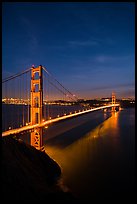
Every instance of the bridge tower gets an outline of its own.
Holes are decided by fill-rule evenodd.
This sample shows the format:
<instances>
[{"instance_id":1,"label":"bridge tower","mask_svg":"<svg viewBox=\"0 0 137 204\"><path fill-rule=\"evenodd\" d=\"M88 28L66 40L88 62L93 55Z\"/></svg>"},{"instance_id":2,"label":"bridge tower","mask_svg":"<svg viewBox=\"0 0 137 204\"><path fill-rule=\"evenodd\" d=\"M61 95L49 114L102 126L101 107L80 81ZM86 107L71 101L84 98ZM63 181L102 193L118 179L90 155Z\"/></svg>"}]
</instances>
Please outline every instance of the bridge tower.
<instances>
[{"instance_id":1,"label":"bridge tower","mask_svg":"<svg viewBox=\"0 0 137 204\"><path fill-rule=\"evenodd\" d=\"M43 112L43 75L42 70L43 70L41 65L37 67L32 67L31 72L31 108L31 125L34 125L42 122ZM42 128L40 127L38 128L34 128L34 130L35 131L31 132L31 145L35 147L35 148L39 150L43 150L42 132Z\"/></svg>"},{"instance_id":2,"label":"bridge tower","mask_svg":"<svg viewBox=\"0 0 137 204\"><path fill-rule=\"evenodd\" d=\"M112 105L115 105L116 99L114 92L112 92ZM112 109L112 111L115 111L115 106L113 106Z\"/></svg>"}]
</instances>

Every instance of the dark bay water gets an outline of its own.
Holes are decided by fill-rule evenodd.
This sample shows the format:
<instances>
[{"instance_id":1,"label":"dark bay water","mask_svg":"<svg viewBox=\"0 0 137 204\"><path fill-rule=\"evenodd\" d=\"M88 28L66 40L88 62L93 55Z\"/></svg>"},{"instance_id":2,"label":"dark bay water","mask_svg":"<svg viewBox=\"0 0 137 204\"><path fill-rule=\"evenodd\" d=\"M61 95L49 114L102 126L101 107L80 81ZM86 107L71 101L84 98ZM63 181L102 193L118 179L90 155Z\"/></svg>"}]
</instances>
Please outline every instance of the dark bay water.
<instances>
[{"instance_id":1,"label":"dark bay water","mask_svg":"<svg viewBox=\"0 0 137 204\"><path fill-rule=\"evenodd\" d=\"M110 201L111 204L114 201L118 203L121 199L121 202L128 201L128 203L134 203L135 177L135 111L134 107L129 109L125 109L121 111L113 113L108 117L106 113L94 113L94 117L88 122L82 124L63 133L52 139L45 142L45 149L48 154L61 166L62 170L62 178L63 182L72 192L80 201Z\"/></svg>"}]
</instances>

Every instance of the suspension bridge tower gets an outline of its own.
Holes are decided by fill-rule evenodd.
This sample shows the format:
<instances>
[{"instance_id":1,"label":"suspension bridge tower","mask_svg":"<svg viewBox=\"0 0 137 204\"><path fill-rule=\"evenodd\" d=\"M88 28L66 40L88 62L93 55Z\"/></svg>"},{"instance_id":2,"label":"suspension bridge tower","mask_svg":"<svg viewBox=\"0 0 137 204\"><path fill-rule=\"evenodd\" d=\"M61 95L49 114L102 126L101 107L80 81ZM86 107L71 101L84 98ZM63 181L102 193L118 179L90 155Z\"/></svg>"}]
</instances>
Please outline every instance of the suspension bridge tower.
<instances>
[{"instance_id":1,"label":"suspension bridge tower","mask_svg":"<svg viewBox=\"0 0 137 204\"><path fill-rule=\"evenodd\" d=\"M112 92L112 105L115 105L116 99L114 92ZM112 109L112 111L115 111L115 106L113 106Z\"/></svg>"},{"instance_id":2,"label":"suspension bridge tower","mask_svg":"<svg viewBox=\"0 0 137 204\"><path fill-rule=\"evenodd\" d=\"M31 72L31 105L30 109L31 113L31 125L39 124L42 122L43 112L43 74L42 70L43 70L41 65L37 67L32 67ZM34 128L34 130L35 131L31 132L31 145L35 147L37 149L42 151L44 150L43 143L42 132L42 128L40 127L38 128Z\"/></svg>"}]
</instances>

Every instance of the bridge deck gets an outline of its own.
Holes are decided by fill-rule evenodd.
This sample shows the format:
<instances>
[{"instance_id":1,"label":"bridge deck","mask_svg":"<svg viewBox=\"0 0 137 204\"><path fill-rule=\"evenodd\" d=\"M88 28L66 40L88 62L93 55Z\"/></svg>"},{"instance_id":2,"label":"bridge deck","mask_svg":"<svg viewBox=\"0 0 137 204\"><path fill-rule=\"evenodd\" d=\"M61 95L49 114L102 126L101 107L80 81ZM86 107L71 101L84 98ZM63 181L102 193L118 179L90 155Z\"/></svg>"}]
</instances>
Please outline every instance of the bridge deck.
<instances>
[{"instance_id":1,"label":"bridge deck","mask_svg":"<svg viewBox=\"0 0 137 204\"><path fill-rule=\"evenodd\" d=\"M41 124L29 125L18 128L6 131L2 133L2 136L7 136L13 134L17 134L24 131L30 130L35 128L42 127L49 125L49 124L57 122L63 120L74 117L80 115L94 111L103 109L108 108L114 107L116 106L120 106L120 104L114 104L116 105L112 104L114 105L110 104L112 105L103 106L91 109L90 109L83 111L66 115L56 118L40 123Z\"/></svg>"}]
</instances>

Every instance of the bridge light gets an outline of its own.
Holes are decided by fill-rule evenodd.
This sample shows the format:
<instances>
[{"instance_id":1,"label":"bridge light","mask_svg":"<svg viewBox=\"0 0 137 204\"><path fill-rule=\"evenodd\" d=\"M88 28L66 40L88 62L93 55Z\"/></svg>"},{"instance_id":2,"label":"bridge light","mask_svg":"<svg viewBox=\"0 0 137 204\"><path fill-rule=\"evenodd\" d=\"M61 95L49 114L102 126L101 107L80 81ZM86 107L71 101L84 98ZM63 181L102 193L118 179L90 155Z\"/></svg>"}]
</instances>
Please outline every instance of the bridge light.
<instances>
[{"instance_id":1,"label":"bridge light","mask_svg":"<svg viewBox=\"0 0 137 204\"><path fill-rule=\"evenodd\" d=\"M66 112L64 115L66 116Z\"/></svg>"},{"instance_id":2,"label":"bridge light","mask_svg":"<svg viewBox=\"0 0 137 204\"><path fill-rule=\"evenodd\" d=\"M94 135L93 134L93 138L96 138L98 136Z\"/></svg>"},{"instance_id":3,"label":"bridge light","mask_svg":"<svg viewBox=\"0 0 137 204\"><path fill-rule=\"evenodd\" d=\"M49 126L45 126L45 129L49 128L47 127Z\"/></svg>"},{"instance_id":4,"label":"bridge light","mask_svg":"<svg viewBox=\"0 0 137 204\"><path fill-rule=\"evenodd\" d=\"M46 120L43 119L42 121L44 122Z\"/></svg>"},{"instance_id":5,"label":"bridge light","mask_svg":"<svg viewBox=\"0 0 137 204\"><path fill-rule=\"evenodd\" d=\"M69 113L72 114L72 112Z\"/></svg>"},{"instance_id":6,"label":"bridge light","mask_svg":"<svg viewBox=\"0 0 137 204\"><path fill-rule=\"evenodd\" d=\"M9 131L11 128L12 127L9 127Z\"/></svg>"},{"instance_id":7,"label":"bridge light","mask_svg":"<svg viewBox=\"0 0 137 204\"><path fill-rule=\"evenodd\" d=\"M57 117L60 117L60 115L57 115Z\"/></svg>"}]
</instances>

